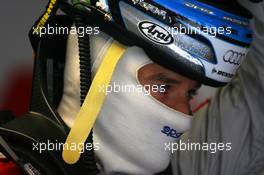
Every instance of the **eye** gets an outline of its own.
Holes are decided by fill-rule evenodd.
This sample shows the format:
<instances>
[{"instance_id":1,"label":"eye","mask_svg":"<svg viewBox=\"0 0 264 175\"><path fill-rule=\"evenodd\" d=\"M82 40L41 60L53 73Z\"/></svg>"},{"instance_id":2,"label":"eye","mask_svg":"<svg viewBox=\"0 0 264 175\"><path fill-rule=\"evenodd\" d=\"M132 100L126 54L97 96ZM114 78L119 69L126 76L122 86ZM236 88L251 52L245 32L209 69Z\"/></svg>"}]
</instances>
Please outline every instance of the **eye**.
<instances>
[{"instance_id":1,"label":"eye","mask_svg":"<svg viewBox=\"0 0 264 175\"><path fill-rule=\"evenodd\" d=\"M197 93L197 90L196 89L192 89L188 91L188 97L191 99L193 99L195 95L196 97Z\"/></svg>"},{"instance_id":2,"label":"eye","mask_svg":"<svg viewBox=\"0 0 264 175\"><path fill-rule=\"evenodd\" d=\"M164 88L167 92L171 87L171 85L163 85Z\"/></svg>"},{"instance_id":3,"label":"eye","mask_svg":"<svg viewBox=\"0 0 264 175\"><path fill-rule=\"evenodd\" d=\"M171 85L167 85L161 84L163 85L158 85L159 87L159 92L162 93L166 93L171 87Z\"/></svg>"}]
</instances>

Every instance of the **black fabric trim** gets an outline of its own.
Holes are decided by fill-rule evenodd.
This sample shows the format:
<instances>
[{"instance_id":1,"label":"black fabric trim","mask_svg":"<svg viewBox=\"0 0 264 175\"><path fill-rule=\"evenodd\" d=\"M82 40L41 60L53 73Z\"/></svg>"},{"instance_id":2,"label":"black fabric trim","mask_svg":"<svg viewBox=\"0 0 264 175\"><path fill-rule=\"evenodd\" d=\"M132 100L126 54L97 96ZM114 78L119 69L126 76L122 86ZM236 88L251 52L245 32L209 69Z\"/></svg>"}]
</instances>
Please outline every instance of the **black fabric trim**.
<instances>
[{"instance_id":1,"label":"black fabric trim","mask_svg":"<svg viewBox=\"0 0 264 175\"><path fill-rule=\"evenodd\" d=\"M60 123L66 130L70 130L69 129L56 112L56 109L59 103L62 96L63 90L63 76L65 60L66 48L68 34L58 35L45 35L40 37L31 33L30 36L30 40L35 53L34 71L33 75L32 86L32 93L31 97L30 110L44 115L54 121ZM50 26L55 26L70 27L72 23L69 17L63 16L56 16L49 21ZM48 59L52 61L52 65L53 72L51 72L52 78L47 73L47 63ZM47 81L48 78L53 81L51 83Z\"/></svg>"},{"instance_id":2,"label":"black fabric trim","mask_svg":"<svg viewBox=\"0 0 264 175\"><path fill-rule=\"evenodd\" d=\"M50 120L40 114L33 113L29 113L16 119L0 127L0 134L5 140L8 144L15 152L21 159L24 163L31 163L41 174L50 175L79 175L87 171L84 165L84 161L79 161L73 166L65 163L62 158L62 150L56 150L58 149L50 150L44 150L40 153L38 150L33 150L33 146L37 143L54 143L64 143L67 136L67 134L61 126ZM0 152L4 152L4 151L0 146Z\"/></svg>"},{"instance_id":3,"label":"black fabric trim","mask_svg":"<svg viewBox=\"0 0 264 175\"><path fill-rule=\"evenodd\" d=\"M14 119L15 119L15 117L12 112L13 111L4 110L6 111L0 111L0 126Z\"/></svg>"},{"instance_id":4,"label":"black fabric trim","mask_svg":"<svg viewBox=\"0 0 264 175\"><path fill-rule=\"evenodd\" d=\"M53 17L52 17L47 24L52 25L50 26L55 26L57 23L57 26L68 27L70 27L71 26L73 22L71 18L69 16L63 15L58 15ZM32 28L31 28L28 34L31 44L32 47L34 51L34 53L37 53L38 47L38 45L39 41L45 37L45 38L49 37L50 38L54 37L53 35L47 35L40 38L39 36L32 33ZM61 36L62 35L56 35L55 34L55 38L57 36L57 38Z\"/></svg>"},{"instance_id":5,"label":"black fabric trim","mask_svg":"<svg viewBox=\"0 0 264 175\"><path fill-rule=\"evenodd\" d=\"M109 8L112 16L115 22L122 25L123 26L124 26L124 22L123 22L120 10L119 5L120 0L112 0L108 1L109 3Z\"/></svg>"}]
</instances>

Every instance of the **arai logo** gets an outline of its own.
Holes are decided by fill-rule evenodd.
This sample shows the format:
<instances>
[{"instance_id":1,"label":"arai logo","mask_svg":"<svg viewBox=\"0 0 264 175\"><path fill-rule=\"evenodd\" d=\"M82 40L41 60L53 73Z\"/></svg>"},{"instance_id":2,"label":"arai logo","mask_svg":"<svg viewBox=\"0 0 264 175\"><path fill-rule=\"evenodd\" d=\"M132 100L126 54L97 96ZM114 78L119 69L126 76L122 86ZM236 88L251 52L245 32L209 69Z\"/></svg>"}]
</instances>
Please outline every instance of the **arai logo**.
<instances>
[{"instance_id":1,"label":"arai logo","mask_svg":"<svg viewBox=\"0 0 264 175\"><path fill-rule=\"evenodd\" d=\"M174 40L171 34L165 29L159 25L149 21L142 21L138 23L138 27L141 33L150 40L156 43L164 45L168 45L172 43L173 43Z\"/></svg>"}]
</instances>

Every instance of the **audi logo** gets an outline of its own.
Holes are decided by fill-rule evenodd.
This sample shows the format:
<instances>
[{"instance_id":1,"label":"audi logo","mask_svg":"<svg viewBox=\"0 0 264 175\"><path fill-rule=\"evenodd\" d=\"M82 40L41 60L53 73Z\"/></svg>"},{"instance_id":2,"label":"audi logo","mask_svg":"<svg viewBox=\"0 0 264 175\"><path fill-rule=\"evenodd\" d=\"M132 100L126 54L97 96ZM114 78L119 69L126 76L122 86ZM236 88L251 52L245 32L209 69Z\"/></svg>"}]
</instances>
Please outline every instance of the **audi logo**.
<instances>
[{"instance_id":1,"label":"audi logo","mask_svg":"<svg viewBox=\"0 0 264 175\"><path fill-rule=\"evenodd\" d=\"M228 51L227 51L223 57L223 60L228 63L235 65L240 65L241 62L246 55L245 53L241 53L236 51L230 50Z\"/></svg>"}]
</instances>

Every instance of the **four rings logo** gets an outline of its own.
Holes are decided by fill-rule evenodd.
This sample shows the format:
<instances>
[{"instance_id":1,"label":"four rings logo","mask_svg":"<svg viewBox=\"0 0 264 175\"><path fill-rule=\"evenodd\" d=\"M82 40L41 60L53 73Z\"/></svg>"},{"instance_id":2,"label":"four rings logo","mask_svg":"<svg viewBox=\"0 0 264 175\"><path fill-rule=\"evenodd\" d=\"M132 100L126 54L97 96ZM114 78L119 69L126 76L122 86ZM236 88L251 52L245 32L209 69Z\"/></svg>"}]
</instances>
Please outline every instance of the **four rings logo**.
<instances>
[{"instance_id":1,"label":"four rings logo","mask_svg":"<svg viewBox=\"0 0 264 175\"><path fill-rule=\"evenodd\" d=\"M242 53L232 50L228 50L230 51L227 51L223 57L223 60L228 63L235 65L240 65L241 63L241 62L246 55L246 53Z\"/></svg>"},{"instance_id":2,"label":"four rings logo","mask_svg":"<svg viewBox=\"0 0 264 175\"><path fill-rule=\"evenodd\" d=\"M168 45L172 43L173 43L174 40L171 34L165 29L159 25L152 22L146 21L142 21L138 23L138 27L141 33L150 40L156 43L164 45Z\"/></svg>"}]
</instances>

